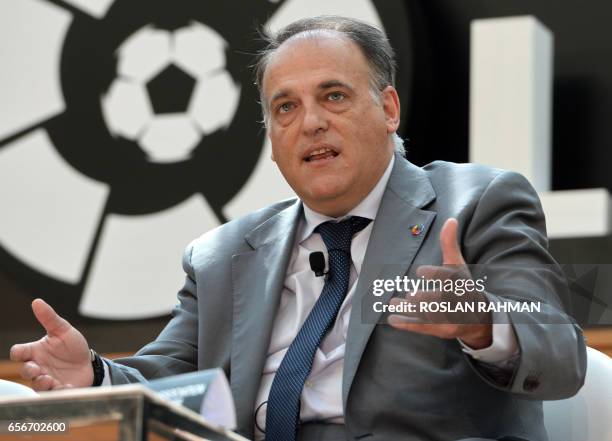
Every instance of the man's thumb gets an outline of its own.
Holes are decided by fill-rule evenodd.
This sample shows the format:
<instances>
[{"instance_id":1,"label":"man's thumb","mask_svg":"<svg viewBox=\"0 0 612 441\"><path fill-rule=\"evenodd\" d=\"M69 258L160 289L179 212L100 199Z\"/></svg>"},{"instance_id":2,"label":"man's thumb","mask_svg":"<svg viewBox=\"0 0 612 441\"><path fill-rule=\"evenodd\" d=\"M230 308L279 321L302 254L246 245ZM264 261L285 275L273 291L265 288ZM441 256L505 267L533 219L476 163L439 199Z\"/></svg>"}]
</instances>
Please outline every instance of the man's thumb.
<instances>
[{"instance_id":1,"label":"man's thumb","mask_svg":"<svg viewBox=\"0 0 612 441\"><path fill-rule=\"evenodd\" d=\"M68 330L71 325L56 313L53 308L40 298L37 298L32 303L32 309L36 318L44 328L48 335L58 335Z\"/></svg>"},{"instance_id":2,"label":"man's thumb","mask_svg":"<svg viewBox=\"0 0 612 441\"><path fill-rule=\"evenodd\" d=\"M443 264L448 265L464 265L465 261L462 255L457 236L458 226L458 221L454 218L448 218L442 228L440 234L440 242L443 260Z\"/></svg>"}]
</instances>

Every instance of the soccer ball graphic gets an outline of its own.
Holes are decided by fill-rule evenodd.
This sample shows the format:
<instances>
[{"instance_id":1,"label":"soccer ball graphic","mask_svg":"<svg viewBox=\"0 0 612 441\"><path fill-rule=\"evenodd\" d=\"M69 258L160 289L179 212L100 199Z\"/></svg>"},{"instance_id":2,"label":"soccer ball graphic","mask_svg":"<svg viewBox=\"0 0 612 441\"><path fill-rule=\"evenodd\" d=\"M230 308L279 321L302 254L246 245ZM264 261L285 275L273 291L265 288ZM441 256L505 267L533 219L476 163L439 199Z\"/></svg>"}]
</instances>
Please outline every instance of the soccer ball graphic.
<instances>
[{"instance_id":1,"label":"soccer ball graphic","mask_svg":"<svg viewBox=\"0 0 612 441\"><path fill-rule=\"evenodd\" d=\"M148 26L139 30L127 39L117 51L118 60L117 77L111 85L107 94L102 97L103 115L111 133L137 143L151 162L166 163L186 160L204 135L210 134L221 128L227 128L237 110L240 94L240 85L236 84L225 68L225 53L229 45L215 30L199 22L194 22L173 32Z\"/></svg>"}]
</instances>

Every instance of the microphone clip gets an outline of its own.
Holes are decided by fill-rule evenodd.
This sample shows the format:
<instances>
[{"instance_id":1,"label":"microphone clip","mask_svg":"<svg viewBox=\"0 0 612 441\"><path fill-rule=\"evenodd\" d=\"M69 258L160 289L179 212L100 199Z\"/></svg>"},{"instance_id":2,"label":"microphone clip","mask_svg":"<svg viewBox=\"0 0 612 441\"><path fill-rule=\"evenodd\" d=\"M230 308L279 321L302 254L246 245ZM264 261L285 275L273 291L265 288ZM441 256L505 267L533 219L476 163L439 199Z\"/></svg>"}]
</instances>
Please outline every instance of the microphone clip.
<instances>
[{"instance_id":1,"label":"microphone clip","mask_svg":"<svg viewBox=\"0 0 612 441\"><path fill-rule=\"evenodd\" d=\"M329 272L325 272L325 257L323 252L318 251L316 252L312 252L309 256L309 261L311 269L314 273L316 277L320 277L325 276L326 281L329 276Z\"/></svg>"}]
</instances>

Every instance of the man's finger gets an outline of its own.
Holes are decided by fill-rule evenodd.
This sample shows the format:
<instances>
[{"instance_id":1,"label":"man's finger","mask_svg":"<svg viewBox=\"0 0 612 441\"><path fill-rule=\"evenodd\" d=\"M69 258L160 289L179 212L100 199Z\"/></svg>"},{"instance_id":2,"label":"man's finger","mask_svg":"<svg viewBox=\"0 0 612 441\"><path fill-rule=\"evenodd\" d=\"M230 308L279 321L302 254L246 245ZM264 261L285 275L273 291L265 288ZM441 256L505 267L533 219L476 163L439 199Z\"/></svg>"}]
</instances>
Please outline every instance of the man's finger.
<instances>
[{"instance_id":1,"label":"man's finger","mask_svg":"<svg viewBox=\"0 0 612 441\"><path fill-rule=\"evenodd\" d=\"M412 304L412 312L409 312L408 306L404 307L402 312L396 312L403 316L407 316L413 319L413 323L434 324L449 324L448 313L443 310L439 310L435 307L440 305L443 300L445 294L439 291L427 291L419 290L415 292L407 295L405 299L393 298L389 301L391 305L399 305L403 303L408 303Z\"/></svg>"},{"instance_id":2,"label":"man's finger","mask_svg":"<svg viewBox=\"0 0 612 441\"><path fill-rule=\"evenodd\" d=\"M32 308L36 318L45 329L48 335L58 335L68 330L71 325L56 313L53 308L41 299L35 299L32 303Z\"/></svg>"},{"instance_id":3,"label":"man's finger","mask_svg":"<svg viewBox=\"0 0 612 441\"><path fill-rule=\"evenodd\" d=\"M442 266L426 265L422 265L417 268L416 273L417 277L423 277L426 279L437 280L441 280L452 279L458 272L456 266Z\"/></svg>"},{"instance_id":4,"label":"man's finger","mask_svg":"<svg viewBox=\"0 0 612 441\"><path fill-rule=\"evenodd\" d=\"M417 324L421 323L418 317L402 315L398 314L393 314L388 316L388 323L392 326L397 328L407 330L406 326L409 325Z\"/></svg>"},{"instance_id":5,"label":"man's finger","mask_svg":"<svg viewBox=\"0 0 612 441\"><path fill-rule=\"evenodd\" d=\"M31 380L45 373L41 367L37 363L29 361L22 366L21 371L21 375L24 379Z\"/></svg>"},{"instance_id":6,"label":"man's finger","mask_svg":"<svg viewBox=\"0 0 612 441\"><path fill-rule=\"evenodd\" d=\"M49 375L41 375L32 380L32 388L36 391L46 391L51 390L58 387L60 384L59 382Z\"/></svg>"},{"instance_id":7,"label":"man's finger","mask_svg":"<svg viewBox=\"0 0 612 441\"><path fill-rule=\"evenodd\" d=\"M459 336L460 327L458 325L444 324L434 324L412 323L406 320L403 321L394 319L392 324L391 317L393 316L389 316L389 323L396 328L406 331L409 331L421 334L447 339L455 338Z\"/></svg>"},{"instance_id":8,"label":"man's finger","mask_svg":"<svg viewBox=\"0 0 612 441\"><path fill-rule=\"evenodd\" d=\"M440 233L440 241L443 259L443 263L446 265L463 265L465 264L458 241L457 235L458 227L458 221L454 218L449 218L444 224Z\"/></svg>"},{"instance_id":9,"label":"man's finger","mask_svg":"<svg viewBox=\"0 0 612 441\"><path fill-rule=\"evenodd\" d=\"M11 347L10 352L10 360L18 362L24 362L32 359L33 347L33 343L26 343L22 344L16 344Z\"/></svg>"}]
</instances>

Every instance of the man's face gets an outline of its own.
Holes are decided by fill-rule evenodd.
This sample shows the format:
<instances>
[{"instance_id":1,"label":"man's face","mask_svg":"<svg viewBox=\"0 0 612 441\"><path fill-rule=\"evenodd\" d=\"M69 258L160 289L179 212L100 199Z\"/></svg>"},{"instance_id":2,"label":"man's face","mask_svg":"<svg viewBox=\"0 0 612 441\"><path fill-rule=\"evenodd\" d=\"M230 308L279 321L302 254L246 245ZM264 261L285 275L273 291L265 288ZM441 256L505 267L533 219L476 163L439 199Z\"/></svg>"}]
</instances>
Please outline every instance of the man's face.
<instances>
[{"instance_id":1,"label":"man's face","mask_svg":"<svg viewBox=\"0 0 612 441\"><path fill-rule=\"evenodd\" d=\"M376 99L371 89L369 65L358 46L338 33L325 31L314 34L301 34L288 40L275 52L270 60L263 79L263 98L268 110L267 118L268 132L272 145L273 157L287 181L304 202L313 210L332 216L341 216L358 204L370 191L384 172L394 148L389 134L396 132L399 122L399 103L396 90L390 85L382 91L380 98Z\"/></svg>"}]
</instances>

